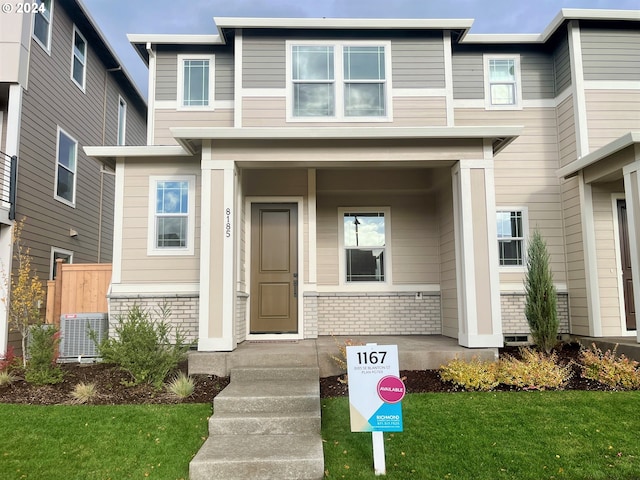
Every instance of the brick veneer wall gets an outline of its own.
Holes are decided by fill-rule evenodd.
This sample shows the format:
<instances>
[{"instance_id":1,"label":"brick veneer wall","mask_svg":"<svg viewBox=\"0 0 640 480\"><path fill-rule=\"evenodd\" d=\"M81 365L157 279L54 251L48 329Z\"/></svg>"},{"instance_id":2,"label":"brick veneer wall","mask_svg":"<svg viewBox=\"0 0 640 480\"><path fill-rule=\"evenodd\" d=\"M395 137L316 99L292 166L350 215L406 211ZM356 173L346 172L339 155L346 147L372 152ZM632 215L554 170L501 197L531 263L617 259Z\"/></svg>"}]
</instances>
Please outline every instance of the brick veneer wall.
<instances>
[{"instance_id":1,"label":"brick veneer wall","mask_svg":"<svg viewBox=\"0 0 640 480\"><path fill-rule=\"evenodd\" d=\"M118 314L126 315L129 309L135 304L148 311L154 320L160 318L156 313L161 306L165 303L171 310L169 321L178 328L186 337L188 341L197 340L199 327L199 295L145 296L140 295L135 297L115 297L109 298L110 316L110 335L113 335L113 325Z\"/></svg>"},{"instance_id":2,"label":"brick veneer wall","mask_svg":"<svg viewBox=\"0 0 640 480\"><path fill-rule=\"evenodd\" d=\"M390 292L361 294L341 293L320 293L317 297L317 335L392 335L409 334L434 335L441 334L441 318L440 295L422 291L420 298L416 298L416 292ZM305 297L305 321L313 315L313 302L310 297Z\"/></svg>"},{"instance_id":3,"label":"brick veneer wall","mask_svg":"<svg viewBox=\"0 0 640 480\"><path fill-rule=\"evenodd\" d=\"M512 334L528 334L530 330L525 315L525 308L526 298L524 294L518 293L509 294L501 294L501 308L502 316L503 334L507 335ZM567 293L559 293L557 304L559 323L559 328L558 332L562 334L569 333L569 320L568 297Z\"/></svg>"}]
</instances>

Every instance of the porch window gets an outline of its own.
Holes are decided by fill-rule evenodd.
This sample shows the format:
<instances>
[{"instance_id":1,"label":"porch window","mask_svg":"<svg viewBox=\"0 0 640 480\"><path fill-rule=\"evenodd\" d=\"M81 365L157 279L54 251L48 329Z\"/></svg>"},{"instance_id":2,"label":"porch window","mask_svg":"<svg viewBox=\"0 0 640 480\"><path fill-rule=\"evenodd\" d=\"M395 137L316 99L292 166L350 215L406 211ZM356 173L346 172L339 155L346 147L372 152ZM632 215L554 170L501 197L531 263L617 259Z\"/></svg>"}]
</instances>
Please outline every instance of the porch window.
<instances>
[{"instance_id":1,"label":"porch window","mask_svg":"<svg viewBox=\"0 0 640 480\"><path fill-rule=\"evenodd\" d=\"M520 267L525 265L525 244L526 214L526 210L522 209L506 210L497 212L497 230L500 266L516 266Z\"/></svg>"},{"instance_id":2,"label":"porch window","mask_svg":"<svg viewBox=\"0 0 640 480\"><path fill-rule=\"evenodd\" d=\"M384 212L361 212L356 211L343 213L343 226L345 257L345 268L346 282L382 282L386 281L385 269L386 245L385 216Z\"/></svg>"},{"instance_id":3,"label":"porch window","mask_svg":"<svg viewBox=\"0 0 640 480\"><path fill-rule=\"evenodd\" d=\"M487 109L517 109L521 108L521 87L520 60L518 55L487 55L484 57L485 79L485 101Z\"/></svg>"},{"instance_id":4,"label":"porch window","mask_svg":"<svg viewBox=\"0 0 640 480\"><path fill-rule=\"evenodd\" d=\"M356 42L342 43L315 42L304 45L290 44L288 89L290 93L289 119L298 121L323 119L333 121L345 121L365 118L369 120L389 120L388 113L390 100L387 76L390 69L389 46L385 44Z\"/></svg>"},{"instance_id":5,"label":"porch window","mask_svg":"<svg viewBox=\"0 0 640 480\"><path fill-rule=\"evenodd\" d=\"M171 178L162 178L152 177L150 189L150 205L151 209L149 230L150 234L149 243L149 254L166 254L177 255L193 253L194 233L194 226L195 222L194 213L195 180L194 176L180 176Z\"/></svg>"}]
</instances>

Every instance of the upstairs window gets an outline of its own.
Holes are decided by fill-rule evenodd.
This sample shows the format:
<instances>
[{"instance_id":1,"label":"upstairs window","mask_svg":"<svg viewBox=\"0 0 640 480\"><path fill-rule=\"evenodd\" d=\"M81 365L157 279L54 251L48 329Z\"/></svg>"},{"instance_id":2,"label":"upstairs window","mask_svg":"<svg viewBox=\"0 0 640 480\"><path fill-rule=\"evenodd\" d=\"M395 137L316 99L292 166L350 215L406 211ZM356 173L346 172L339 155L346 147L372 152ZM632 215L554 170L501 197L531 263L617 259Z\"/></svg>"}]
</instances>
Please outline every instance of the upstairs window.
<instances>
[{"instance_id":1,"label":"upstairs window","mask_svg":"<svg viewBox=\"0 0 640 480\"><path fill-rule=\"evenodd\" d=\"M316 42L302 45L290 44L289 73L289 120L309 120L316 121L320 119L337 121L360 120L388 120L389 88L387 80L389 65L388 45L355 43L341 44Z\"/></svg>"},{"instance_id":2,"label":"upstairs window","mask_svg":"<svg viewBox=\"0 0 640 480\"><path fill-rule=\"evenodd\" d=\"M75 206L76 177L77 169L77 157L78 145L77 141L60 128L58 128L57 153L55 179L55 198L71 206Z\"/></svg>"},{"instance_id":3,"label":"upstairs window","mask_svg":"<svg viewBox=\"0 0 640 480\"><path fill-rule=\"evenodd\" d=\"M359 210L341 211L344 257L343 279L347 284L359 282L387 282L388 259L387 248L387 227L385 223L385 211Z\"/></svg>"},{"instance_id":4,"label":"upstairs window","mask_svg":"<svg viewBox=\"0 0 640 480\"><path fill-rule=\"evenodd\" d=\"M33 36L42 47L48 52L50 52L51 31L52 19L52 0L37 0L35 3L37 4L37 8L34 12Z\"/></svg>"},{"instance_id":5,"label":"upstairs window","mask_svg":"<svg viewBox=\"0 0 640 480\"><path fill-rule=\"evenodd\" d=\"M125 145L126 137L126 119L127 105L123 98L119 96L118 107L118 118L117 141L117 145Z\"/></svg>"},{"instance_id":6,"label":"upstairs window","mask_svg":"<svg viewBox=\"0 0 640 480\"><path fill-rule=\"evenodd\" d=\"M497 211L497 230L499 254L499 265L502 267L525 267L525 235L528 227L527 223L527 211L524 209L517 209L513 209Z\"/></svg>"},{"instance_id":7,"label":"upstairs window","mask_svg":"<svg viewBox=\"0 0 640 480\"><path fill-rule=\"evenodd\" d=\"M87 45L86 41L80 32L79 32L74 25L73 36L72 54L71 77L72 79L80 89L84 92L85 90L87 56Z\"/></svg>"},{"instance_id":8,"label":"upstairs window","mask_svg":"<svg viewBox=\"0 0 640 480\"><path fill-rule=\"evenodd\" d=\"M179 108L190 109L213 109L213 102L214 56L210 55L190 55L188 56L178 55L178 94Z\"/></svg>"},{"instance_id":9,"label":"upstairs window","mask_svg":"<svg viewBox=\"0 0 640 480\"><path fill-rule=\"evenodd\" d=\"M484 59L485 71L485 97L486 107L490 109L512 109L521 108L521 86L520 61L519 56L499 55L485 55Z\"/></svg>"},{"instance_id":10,"label":"upstairs window","mask_svg":"<svg viewBox=\"0 0 640 480\"><path fill-rule=\"evenodd\" d=\"M150 205L149 228L149 254L154 255L164 254L173 255L193 254L193 250L195 230L195 176L178 176L168 178L151 177L149 197Z\"/></svg>"}]
</instances>

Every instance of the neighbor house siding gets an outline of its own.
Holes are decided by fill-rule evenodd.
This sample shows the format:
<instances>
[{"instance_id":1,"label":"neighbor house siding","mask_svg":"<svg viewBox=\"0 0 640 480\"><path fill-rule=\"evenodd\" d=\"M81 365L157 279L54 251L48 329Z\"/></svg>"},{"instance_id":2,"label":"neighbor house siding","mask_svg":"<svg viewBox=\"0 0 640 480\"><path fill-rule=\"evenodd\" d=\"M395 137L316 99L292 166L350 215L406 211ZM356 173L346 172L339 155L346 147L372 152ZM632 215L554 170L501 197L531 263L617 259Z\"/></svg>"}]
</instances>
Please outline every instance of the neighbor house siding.
<instances>
[{"instance_id":1,"label":"neighbor house siding","mask_svg":"<svg viewBox=\"0 0 640 480\"><path fill-rule=\"evenodd\" d=\"M201 170L199 161L195 159L182 158L173 162L166 159L147 159L125 164L122 229L123 233L122 242L121 283L161 283L174 284L199 282L200 240L200 218L201 206L200 202ZM154 175L161 176L186 175L196 175L195 214L193 218L195 222L195 244L194 255L174 256L151 256L147 254L149 206L149 178Z\"/></svg>"},{"instance_id":2,"label":"neighbor house siding","mask_svg":"<svg viewBox=\"0 0 640 480\"><path fill-rule=\"evenodd\" d=\"M591 28L581 28L582 55L584 76L584 80L611 81L638 81L640 77L640 30L635 30L620 28L615 29Z\"/></svg>"},{"instance_id":3,"label":"neighbor house siding","mask_svg":"<svg viewBox=\"0 0 640 480\"><path fill-rule=\"evenodd\" d=\"M640 90L586 90L587 121L590 151L594 151L629 132L640 130ZM640 85L640 75L637 79Z\"/></svg>"},{"instance_id":4,"label":"neighbor house siding","mask_svg":"<svg viewBox=\"0 0 640 480\"><path fill-rule=\"evenodd\" d=\"M391 54L393 74L392 78L393 88L445 88L444 46L442 33L438 33L426 38L393 39L391 46Z\"/></svg>"},{"instance_id":5,"label":"neighbor house siding","mask_svg":"<svg viewBox=\"0 0 640 480\"><path fill-rule=\"evenodd\" d=\"M52 25L51 56L32 40L30 62L29 87L23 95L20 137L20 169L17 190L17 218L27 217L22 239L30 246L34 267L41 278L48 278L52 246L74 251L74 263L111 261L112 231L113 180L110 175L100 173L101 164L85 155L82 146L108 144L115 145L117 118L117 101L118 85L102 63L87 32L79 31L88 37L85 91L80 90L70 77L73 24L61 4L57 3ZM57 131L58 126L78 142L77 159L75 208L54 199L55 187ZM143 143L144 139L137 136L136 131L144 131L142 114L132 115L136 109L133 102L128 99L128 124L131 129L131 143ZM70 228L79 233L76 238L70 238ZM102 214L100 218L100 192L103 196ZM102 238L98 233L102 221Z\"/></svg>"}]
</instances>

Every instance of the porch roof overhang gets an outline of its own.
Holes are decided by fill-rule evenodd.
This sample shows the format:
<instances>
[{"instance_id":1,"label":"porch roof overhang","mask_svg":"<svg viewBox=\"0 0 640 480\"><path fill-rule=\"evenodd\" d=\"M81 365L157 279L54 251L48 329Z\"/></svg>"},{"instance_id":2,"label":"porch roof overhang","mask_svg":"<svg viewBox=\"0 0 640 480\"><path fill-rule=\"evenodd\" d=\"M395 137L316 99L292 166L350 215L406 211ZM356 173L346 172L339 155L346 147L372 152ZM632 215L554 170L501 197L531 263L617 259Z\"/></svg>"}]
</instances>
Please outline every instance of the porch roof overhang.
<instances>
[{"instance_id":1,"label":"porch roof overhang","mask_svg":"<svg viewBox=\"0 0 640 480\"><path fill-rule=\"evenodd\" d=\"M420 139L429 140L483 139L489 141L494 155L503 149L519 136L523 130L523 126L461 126L457 127L355 127L351 128L339 127L267 127L245 128L219 127L174 127L170 128L171 133L178 142L187 149L194 149L200 146L203 140L220 140L244 142L251 141L278 140L412 140Z\"/></svg>"},{"instance_id":2,"label":"porch roof overhang","mask_svg":"<svg viewBox=\"0 0 640 480\"><path fill-rule=\"evenodd\" d=\"M626 134L596 150L576 160L557 170L557 177L567 179L573 177L583 170L602 161L609 159L614 155L628 148L633 148L637 145L640 152L640 132L634 131Z\"/></svg>"},{"instance_id":3,"label":"porch roof overhang","mask_svg":"<svg viewBox=\"0 0 640 480\"><path fill-rule=\"evenodd\" d=\"M99 160L105 161L113 161L118 158L138 158L161 157L173 158L176 157L189 157L193 156L194 152L187 149L180 145L146 145L144 146L85 146L83 149L86 155Z\"/></svg>"}]
</instances>

